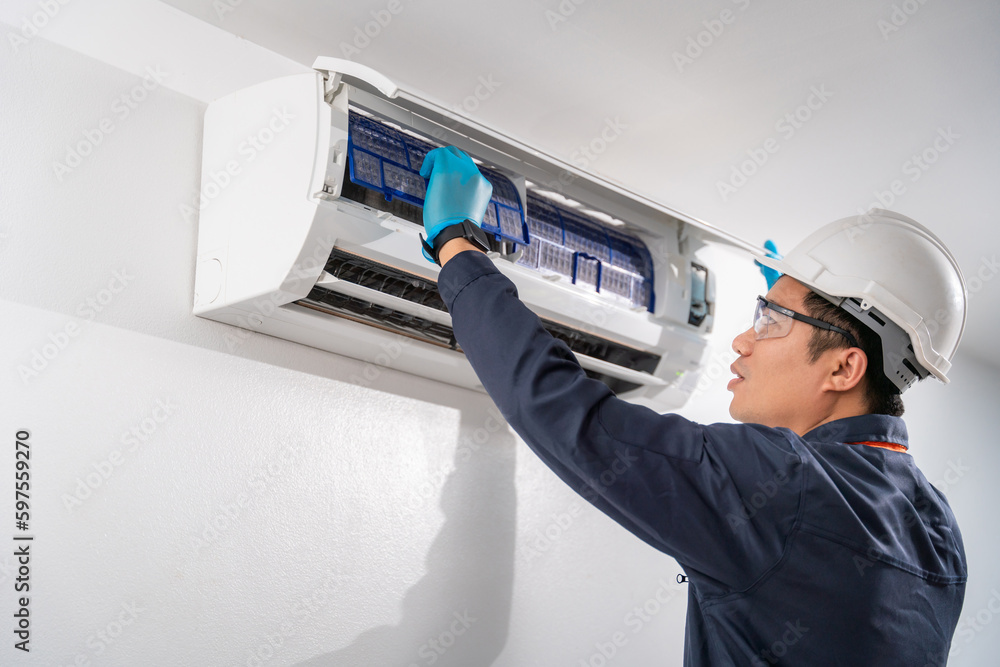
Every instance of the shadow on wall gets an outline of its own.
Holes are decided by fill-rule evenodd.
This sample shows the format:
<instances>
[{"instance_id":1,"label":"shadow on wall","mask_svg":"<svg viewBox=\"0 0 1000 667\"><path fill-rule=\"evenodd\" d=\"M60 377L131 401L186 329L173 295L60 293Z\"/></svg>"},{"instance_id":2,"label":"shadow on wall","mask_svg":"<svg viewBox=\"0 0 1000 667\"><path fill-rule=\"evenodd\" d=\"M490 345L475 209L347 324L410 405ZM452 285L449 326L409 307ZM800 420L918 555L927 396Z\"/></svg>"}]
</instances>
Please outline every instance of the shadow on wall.
<instances>
[{"instance_id":1,"label":"shadow on wall","mask_svg":"<svg viewBox=\"0 0 1000 667\"><path fill-rule=\"evenodd\" d=\"M426 575L405 593L401 624L376 627L363 632L347 647L298 663L295 667L422 667L429 664L438 667L487 667L498 658L508 638L512 592L516 517L515 472L516 438L501 421L500 428L472 451L463 444L456 448L455 467L443 485L440 502L446 521L427 554ZM471 442L483 428L482 411L463 409L459 442Z\"/></svg>"}]
</instances>

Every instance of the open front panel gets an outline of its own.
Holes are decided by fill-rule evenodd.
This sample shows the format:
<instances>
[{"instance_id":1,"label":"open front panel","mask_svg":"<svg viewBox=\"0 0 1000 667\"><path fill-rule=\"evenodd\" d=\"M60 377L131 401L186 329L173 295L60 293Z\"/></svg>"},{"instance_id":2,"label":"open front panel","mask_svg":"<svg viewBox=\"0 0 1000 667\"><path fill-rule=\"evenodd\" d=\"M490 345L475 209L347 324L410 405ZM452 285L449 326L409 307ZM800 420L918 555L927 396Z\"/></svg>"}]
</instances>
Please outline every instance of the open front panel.
<instances>
[{"instance_id":1,"label":"open front panel","mask_svg":"<svg viewBox=\"0 0 1000 667\"><path fill-rule=\"evenodd\" d=\"M549 276L563 276L570 282L628 305L654 312L653 264L649 251L642 241L571 207L576 202L558 203L529 190L524 205L514 184L499 171L480 164L480 170L493 185L493 195L483 220L483 228L495 237L494 249L518 264ZM435 145L366 115L349 111L348 176L343 185L342 196L422 225L422 209L426 192L425 180L418 173L424 158Z\"/></svg>"}]
</instances>

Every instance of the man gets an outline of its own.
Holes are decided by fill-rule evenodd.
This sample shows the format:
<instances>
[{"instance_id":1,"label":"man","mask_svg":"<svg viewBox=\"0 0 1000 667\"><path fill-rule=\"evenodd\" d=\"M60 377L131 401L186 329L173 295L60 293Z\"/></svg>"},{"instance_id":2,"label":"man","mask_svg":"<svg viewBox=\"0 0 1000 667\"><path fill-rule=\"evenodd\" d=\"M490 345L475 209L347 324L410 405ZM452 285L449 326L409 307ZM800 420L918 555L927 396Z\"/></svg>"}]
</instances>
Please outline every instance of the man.
<instances>
[{"instance_id":1,"label":"man","mask_svg":"<svg viewBox=\"0 0 1000 667\"><path fill-rule=\"evenodd\" d=\"M567 347L544 331L538 318L518 300L515 288L484 253L480 223L491 190L467 155L451 147L430 152L420 173L430 178L424 212L427 257L442 264L438 286L452 316L455 336L491 397L517 433L560 478L633 534L679 561L690 581L684 665L867 665L919 667L945 664L964 597L967 568L959 528L944 496L930 485L909 456L900 393L930 373L944 380L966 319L964 282L954 259L930 232L904 217L883 211L826 225L781 260L761 258L762 264L785 273L758 302L753 326L735 337L731 416L744 423L699 425L674 414L661 414L617 399L607 386L586 376Z\"/></svg>"}]
</instances>

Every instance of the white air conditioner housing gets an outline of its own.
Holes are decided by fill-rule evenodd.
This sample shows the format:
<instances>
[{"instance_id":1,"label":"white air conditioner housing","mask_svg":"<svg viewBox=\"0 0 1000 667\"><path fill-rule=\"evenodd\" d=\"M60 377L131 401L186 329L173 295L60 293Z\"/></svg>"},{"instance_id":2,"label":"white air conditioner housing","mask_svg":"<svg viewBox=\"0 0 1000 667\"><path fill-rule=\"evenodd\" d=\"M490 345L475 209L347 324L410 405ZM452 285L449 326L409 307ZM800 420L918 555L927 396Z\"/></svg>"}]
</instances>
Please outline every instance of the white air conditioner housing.
<instances>
[{"instance_id":1,"label":"white air conditioner housing","mask_svg":"<svg viewBox=\"0 0 1000 667\"><path fill-rule=\"evenodd\" d=\"M205 118L194 314L251 331L261 332L369 362L352 380L367 384L386 367L481 391L480 383L451 335L451 320L435 288L439 268L423 258L418 237L424 182L416 173L427 149L452 144L471 154L494 185L494 197L483 224L491 236L495 265L516 284L520 297L558 338L566 341L587 373L606 382L623 398L663 411L683 406L695 384L714 313L714 272L696 261L693 253L707 241L726 243L759 255L760 249L709 225L679 213L449 109L355 62L319 57L310 72L267 81L216 100L208 107ZM226 338L236 344L249 335L239 329Z\"/></svg>"}]
</instances>

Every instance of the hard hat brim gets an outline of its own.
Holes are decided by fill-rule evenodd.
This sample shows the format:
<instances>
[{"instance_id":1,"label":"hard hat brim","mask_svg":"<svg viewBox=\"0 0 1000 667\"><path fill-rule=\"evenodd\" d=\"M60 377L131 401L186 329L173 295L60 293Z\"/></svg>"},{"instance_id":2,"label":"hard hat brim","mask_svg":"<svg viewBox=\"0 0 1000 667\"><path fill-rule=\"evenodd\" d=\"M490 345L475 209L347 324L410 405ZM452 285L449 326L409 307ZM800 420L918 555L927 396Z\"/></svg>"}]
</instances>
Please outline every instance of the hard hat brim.
<instances>
[{"instance_id":1,"label":"hard hat brim","mask_svg":"<svg viewBox=\"0 0 1000 667\"><path fill-rule=\"evenodd\" d=\"M831 300L836 298L819 290L797 271L782 260L765 256L754 256L755 260L766 267L777 271L783 275L787 275L800 282L810 289L817 292Z\"/></svg>"}]
</instances>

